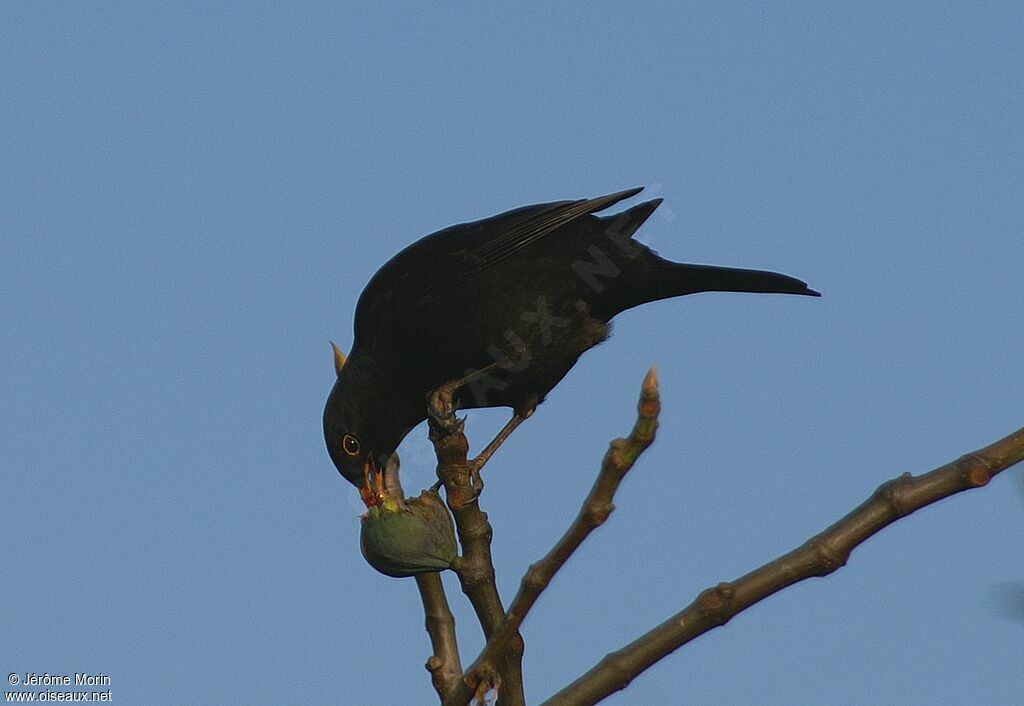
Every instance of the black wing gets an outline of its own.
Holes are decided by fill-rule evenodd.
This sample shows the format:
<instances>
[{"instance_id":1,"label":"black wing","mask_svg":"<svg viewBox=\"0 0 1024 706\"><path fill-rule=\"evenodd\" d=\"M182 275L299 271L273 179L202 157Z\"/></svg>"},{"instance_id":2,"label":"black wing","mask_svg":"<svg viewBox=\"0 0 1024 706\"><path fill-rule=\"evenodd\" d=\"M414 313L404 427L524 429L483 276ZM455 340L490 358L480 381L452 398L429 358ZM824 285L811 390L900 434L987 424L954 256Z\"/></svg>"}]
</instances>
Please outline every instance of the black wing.
<instances>
[{"instance_id":1,"label":"black wing","mask_svg":"<svg viewBox=\"0 0 1024 706\"><path fill-rule=\"evenodd\" d=\"M369 333L370 326L387 326L393 312L410 309L439 296L444 292L478 276L489 268L568 223L585 215L597 212L639 193L643 186L591 199L547 203L524 207L479 221L453 226L424 237L403 250L384 265L371 280L360 297L355 316L355 332L357 340Z\"/></svg>"},{"instance_id":2,"label":"black wing","mask_svg":"<svg viewBox=\"0 0 1024 706\"><path fill-rule=\"evenodd\" d=\"M480 259L476 271L482 270L493 265L551 232L581 216L600 211L622 200L632 197L641 191L640 187L592 199L554 203L544 208L521 222L499 232L474 251L474 256Z\"/></svg>"}]
</instances>

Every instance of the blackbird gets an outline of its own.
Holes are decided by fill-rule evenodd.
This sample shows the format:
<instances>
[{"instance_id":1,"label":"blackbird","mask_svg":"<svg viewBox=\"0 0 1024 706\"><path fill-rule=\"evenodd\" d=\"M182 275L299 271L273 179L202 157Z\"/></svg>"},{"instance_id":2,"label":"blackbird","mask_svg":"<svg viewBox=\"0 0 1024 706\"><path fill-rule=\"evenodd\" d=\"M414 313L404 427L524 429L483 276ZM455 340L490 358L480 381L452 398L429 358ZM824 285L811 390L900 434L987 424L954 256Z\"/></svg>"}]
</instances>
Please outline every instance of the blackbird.
<instances>
[{"instance_id":1,"label":"blackbird","mask_svg":"<svg viewBox=\"0 0 1024 706\"><path fill-rule=\"evenodd\" d=\"M404 436L427 416L429 394L447 385L457 408L511 407L515 415L477 460L481 465L515 426L525 419L574 365L582 353L608 338L611 319L621 312L648 302L705 291L761 292L821 296L800 280L773 272L676 263L665 259L631 237L663 200L653 199L607 217L593 215L640 192L641 187L591 199L545 203L523 207L484 220L452 226L420 239L397 254L376 273L358 299L355 315L353 348L347 358L334 346L337 377L326 404L323 420L327 450L340 473L357 487L369 488L372 475L381 473Z\"/></svg>"}]
</instances>

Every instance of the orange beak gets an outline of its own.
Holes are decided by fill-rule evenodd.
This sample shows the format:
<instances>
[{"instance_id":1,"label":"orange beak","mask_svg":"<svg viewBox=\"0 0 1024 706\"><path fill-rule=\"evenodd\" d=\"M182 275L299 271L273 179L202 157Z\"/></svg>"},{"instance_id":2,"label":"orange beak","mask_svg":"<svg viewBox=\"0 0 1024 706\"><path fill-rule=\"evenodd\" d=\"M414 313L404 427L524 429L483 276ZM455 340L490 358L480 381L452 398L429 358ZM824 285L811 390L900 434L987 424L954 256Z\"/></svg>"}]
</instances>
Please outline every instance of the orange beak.
<instances>
[{"instance_id":1,"label":"orange beak","mask_svg":"<svg viewBox=\"0 0 1024 706\"><path fill-rule=\"evenodd\" d=\"M383 505L386 493L383 470L376 467L376 466L369 457L365 460L363 472L365 481L359 492L362 499L367 508Z\"/></svg>"}]
</instances>

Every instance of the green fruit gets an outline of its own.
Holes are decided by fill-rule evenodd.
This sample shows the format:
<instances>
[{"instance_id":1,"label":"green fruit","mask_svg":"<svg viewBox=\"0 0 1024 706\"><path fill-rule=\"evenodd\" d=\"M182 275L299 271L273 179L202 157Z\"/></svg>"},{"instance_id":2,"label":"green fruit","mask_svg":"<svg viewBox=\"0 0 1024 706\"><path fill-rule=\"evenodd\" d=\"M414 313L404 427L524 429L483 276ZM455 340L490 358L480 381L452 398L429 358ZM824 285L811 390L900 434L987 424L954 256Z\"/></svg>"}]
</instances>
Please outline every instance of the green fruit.
<instances>
[{"instance_id":1,"label":"green fruit","mask_svg":"<svg viewBox=\"0 0 1024 706\"><path fill-rule=\"evenodd\" d=\"M453 522L449 511L436 491L426 490L419 497L407 500L404 504L388 503L371 507L362 518L360 543L363 556L371 566L383 574L394 577L405 577L449 568L457 552Z\"/></svg>"}]
</instances>

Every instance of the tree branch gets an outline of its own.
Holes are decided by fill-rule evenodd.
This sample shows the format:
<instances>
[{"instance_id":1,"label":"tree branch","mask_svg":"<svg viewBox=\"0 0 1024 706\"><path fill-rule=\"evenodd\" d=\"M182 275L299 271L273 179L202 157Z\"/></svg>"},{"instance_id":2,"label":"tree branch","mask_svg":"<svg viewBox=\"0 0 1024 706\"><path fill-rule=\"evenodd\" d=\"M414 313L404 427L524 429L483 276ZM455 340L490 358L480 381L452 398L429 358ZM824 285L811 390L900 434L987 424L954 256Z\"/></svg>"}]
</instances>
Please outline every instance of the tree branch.
<instances>
[{"instance_id":1,"label":"tree branch","mask_svg":"<svg viewBox=\"0 0 1024 706\"><path fill-rule=\"evenodd\" d=\"M486 638L490 638L500 623L505 612L496 584L490 546L493 531L486 514L479 508L478 497L483 485L478 481L475 486L467 458L468 442L464 434L462 421L455 418L451 390L442 389L431 396L429 417L430 435L438 461L437 476L444 484L447 503L454 516L462 553L451 566L458 576L463 591L473 606ZM459 681L457 689L450 695L453 703L466 704L481 688L484 692L492 686L499 689L498 706L524 706L521 665L523 652L522 638L516 632L502 662L496 666L496 671L470 689L464 679Z\"/></svg>"},{"instance_id":2,"label":"tree branch","mask_svg":"<svg viewBox=\"0 0 1024 706\"><path fill-rule=\"evenodd\" d=\"M425 665L432 676L432 682L443 704L447 704L446 700L453 692L462 679L462 669L457 643L454 618L449 607L440 574L436 572L415 575L417 587L424 607L426 629L430 638L433 653ZM395 452L388 460L384 477L386 494L404 503L405 496L400 477L400 456Z\"/></svg>"},{"instance_id":3,"label":"tree branch","mask_svg":"<svg viewBox=\"0 0 1024 706\"><path fill-rule=\"evenodd\" d=\"M433 653L426 663L426 667L431 674L434 687L441 699L442 704L449 704L448 699L462 680L462 668L458 649L454 618L449 607L440 574L436 572L418 574L415 578L424 608L426 629L430 637Z\"/></svg>"},{"instance_id":4,"label":"tree branch","mask_svg":"<svg viewBox=\"0 0 1024 706\"><path fill-rule=\"evenodd\" d=\"M732 583L722 583L701 593L692 604L628 645L607 655L593 668L546 702L546 706L579 706L592 704L625 687L639 674L681 646L716 627L723 625L735 615L770 595L810 577L827 575L843 566L854 548L888 525L927 505L965 490L986 485L993 476L1024 459L1024 427L1003 439L918 477L906 473L881 485L865 502L834 524L796 549L766 564Z\"/></svg>"},{"instance_id":5,"label":"tree branch","mask_svg":"<svg viewBox=\"0 0 1024 706\"><path fill-rule=\"evenodd\" d=\"M660 406L656 369L651 368L645 377L638 406L638 418L628 438L614 440L605 456L598 476L578 515L563 536L545 557L529 567L521 582L520 589L501 622L474 663L466 672L465 680L469 688L475 690L500 661L514 638L527 614L558 571L592 531L604 523L614 509L612 500L620 484L639 456L654 440Z\"/></svg>"}]
</instances>

